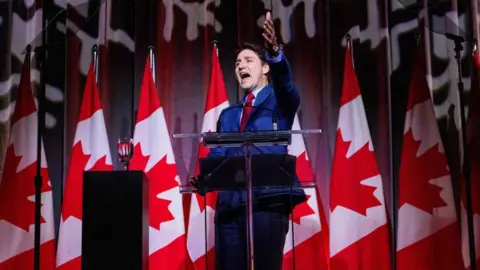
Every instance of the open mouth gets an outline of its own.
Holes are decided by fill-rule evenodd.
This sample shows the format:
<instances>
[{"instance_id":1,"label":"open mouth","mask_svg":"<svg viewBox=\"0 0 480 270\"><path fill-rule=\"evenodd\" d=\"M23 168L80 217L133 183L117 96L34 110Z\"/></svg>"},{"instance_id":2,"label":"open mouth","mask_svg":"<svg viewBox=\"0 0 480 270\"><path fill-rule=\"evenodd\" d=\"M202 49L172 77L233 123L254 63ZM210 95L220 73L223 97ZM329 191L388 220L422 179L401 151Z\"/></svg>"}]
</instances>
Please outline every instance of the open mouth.
<instances>
[{"instance_id":1,"label":"open mouth","mask_svg":"<svg viewBox=\"0 0 480 270\"><path fill-rule=\"evenodd\" d=\"M240 73L240 77L242 82L243 82L250 78L251 77L250 74L246 73Z\"/></svg>"}]
</instances>

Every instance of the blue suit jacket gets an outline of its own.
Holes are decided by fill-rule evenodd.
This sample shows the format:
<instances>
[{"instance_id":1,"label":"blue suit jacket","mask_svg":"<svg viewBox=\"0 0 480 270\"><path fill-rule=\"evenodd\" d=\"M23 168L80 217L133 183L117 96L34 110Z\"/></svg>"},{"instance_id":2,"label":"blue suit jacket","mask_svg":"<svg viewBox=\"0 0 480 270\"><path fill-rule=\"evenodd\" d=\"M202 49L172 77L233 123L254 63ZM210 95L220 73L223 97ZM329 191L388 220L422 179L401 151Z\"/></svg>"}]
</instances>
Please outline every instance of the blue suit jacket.
<instances>
[{"instance_id":1,"label":"blue suit jacket","mask_svg":"<svg viewBox=\"0 0 480 270\"><path fill-rule=\"evenodd\" d=\"M258 108L268 108L277 116L277 120L278 130L291 130L296 112L299 106L300 98L291 78L291 72L289 64L283 53L280 53L280 55L274 59L267 57L270 67L270 71L272 84L268 85L259 92L256 97L253 105L257 107L252 110L245 126L244 131L272 130L272 112L268 110ZM305 201L306 197L303 190L296 189L292 190L288 188L277 188L275 189L256 190L252 193L254 202L264 204L264 206L284 206L289 213L294 206ZM218 196L216 210L217 214L244 206L246 202L246 191L221 191ZM222 132L238 131L242 109L238 103L223 110L220 121ZM243 147L237 148L212 148L208 157L233 156L244 155ZM287 146L263 146L252 148L252 155L259 154L288 154ZM245 96L240 103L241 104L245 103Z\"/></svg>"}]
</instances>

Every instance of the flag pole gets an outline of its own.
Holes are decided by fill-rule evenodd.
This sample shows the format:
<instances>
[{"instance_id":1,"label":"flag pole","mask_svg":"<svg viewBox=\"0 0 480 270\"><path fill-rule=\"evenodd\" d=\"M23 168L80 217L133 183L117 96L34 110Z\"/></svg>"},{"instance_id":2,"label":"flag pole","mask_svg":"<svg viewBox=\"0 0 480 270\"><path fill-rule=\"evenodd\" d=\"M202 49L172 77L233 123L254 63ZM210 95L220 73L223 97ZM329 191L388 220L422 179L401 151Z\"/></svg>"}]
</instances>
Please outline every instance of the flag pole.
<instances>
[{"instance_id":1,"label":"flag pole","mask_svg":"<svg viewBox=\"0 0 480 270\"><path fill-rule=\"evenodd\" d=\"M354 61L353 47L352 44L351 40L351 36L348 32L345 38L346 40L347 47L350 51L350 53L352 57L352 67L355 68Z\"/></svg>"},{"instance_id":2,"label":"flag pole","mask_svg":"<svg viewBox=\"0 0 480 270\"><path fill-rule=\"evenodd\" d=\"M150 45L149 48L150 64L150 66L152 73L153 80L155 85L156 85L155 71L155 67L154 52L153 53L154 48L153 45Z\"/></svg>"},{"instance_id":3,"label":"flag pole","mask_svg":"<svg viewBox=\"0 0 480 270\"><path fill-rule=\"evenodd\" d=\"M218 42L219 41L215 39L212 41L213 47L215 50L217 55L217 59L219 56L219 51L217 46Z\"/></svg>"},{"instance_id":4,"label":"flag pole","mask_svg":"<svg viewBox=\"0 0 480 270\"><path fill-rule=\"evenodd\" d=\"M99 60L98 62L99 52L98 45L96 44L92 46L92 55L94 70L95 78L95 82L98 86L99 76Z\"/></svg>"},{"instance_id":5,"label":"flag pole","mask_svg":"<svg viewBox=\"0 0 480 270\"><path fill-rule=\"evenodd\" d=\"M455 57L457 61L458 75L458 79L457 88L459 96L461 125L462 140L463 154L463 164L462 168L465 184L467 216L468 233L471 269L476 269L476 259L475 244L473 220L473 214L471 193L470 166L467 144L466 127L465 105L464 92L464 86L462 78L461 53L464 48L462 44L465 40L463 37L449 33L448 32L445 36L454 42Z\"/></svg>"}]
</instances>

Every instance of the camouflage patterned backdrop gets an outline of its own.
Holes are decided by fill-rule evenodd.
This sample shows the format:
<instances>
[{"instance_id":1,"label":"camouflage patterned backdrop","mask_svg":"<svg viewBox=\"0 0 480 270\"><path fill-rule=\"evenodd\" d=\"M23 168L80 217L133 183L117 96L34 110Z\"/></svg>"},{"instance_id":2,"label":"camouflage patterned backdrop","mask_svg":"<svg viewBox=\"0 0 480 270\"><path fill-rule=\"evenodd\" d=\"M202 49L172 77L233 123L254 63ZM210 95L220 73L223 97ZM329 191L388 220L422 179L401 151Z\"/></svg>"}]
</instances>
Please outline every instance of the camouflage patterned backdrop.
<instances>
[{"instance_id":1,"label":"camouflage patterned backdrop","mask_svg":"<svg viewBox=\"0 0 480 270\"><path fill-rule=\"evenodd\" d=\"M292 66L295 81L301 94L300 121L303 128L323 128L323 137L312 136L307 139L308 151L320 185L323 203L328 204L328 180L338 113L339 97L342 83L345 36L348 32L352 35L355 66L365 104L370 127L387 194L387 202L390 209L394 208L395 174L397 170L412 57L416 43L415 33L428 33L422 41L428 50L427 58L431 75L429 79L433 91L436 113L452 168L455 170L458 159L458 129L460 121L457 86L457 71L452 42L431 25L424 29L418 19L418 7L424 1L406 0L174 0L113 1L59 0L47 1L44 8L41 0L0 0L0 164L2 164L9 134L9 122L15 103L21 63L24 59L22 52L27 44L39 44L38 36L45 27L45 19L52 22L47 26L49 47L46 71L46 127L44 139L51 180L54 188L55 212L58 221L64 175L67 167L92 47L95 43L100 46L99 85L112 155L118 136L131 136L143 68L149 45L155 46L156 62L156 80L169 125L170 133L193 132L200 129L209 77L212 40L218 40L219 55L231 103L241 98L233 74L236 44L245 41L261 41L261 25L266 10L272 10L276 27ZM469 35L477 36L478 0L435 1L435 16L430 16L429 22L447 26L447 18ZM183 177L192 172L198 144L190 141L173 141L179 173ZM470 88L470 45L465 43L463 78L467 93ZM39 83L39 69L34 67L32 74L34 89Z\"/></svg>"}]
</instances>

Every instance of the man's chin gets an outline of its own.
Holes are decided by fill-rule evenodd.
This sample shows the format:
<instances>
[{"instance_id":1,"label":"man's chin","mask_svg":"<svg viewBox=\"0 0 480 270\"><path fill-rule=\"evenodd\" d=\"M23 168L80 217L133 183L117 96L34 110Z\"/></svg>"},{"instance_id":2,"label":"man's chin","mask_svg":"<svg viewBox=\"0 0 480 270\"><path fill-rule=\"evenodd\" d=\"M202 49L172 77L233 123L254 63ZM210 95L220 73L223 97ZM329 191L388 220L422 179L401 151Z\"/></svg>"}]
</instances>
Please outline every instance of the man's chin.
<instances>
[{"instance_id":1,"label":"man's chin","mask_svg":"<svg viewBox=\"0 0 480 270\"><path fill-rule=\"evenodd\" d=\"M250 84L240 84L240 88L245 91L247 92L251 90L252 89L252 85Z\"/></svg>"}]
</instances>

